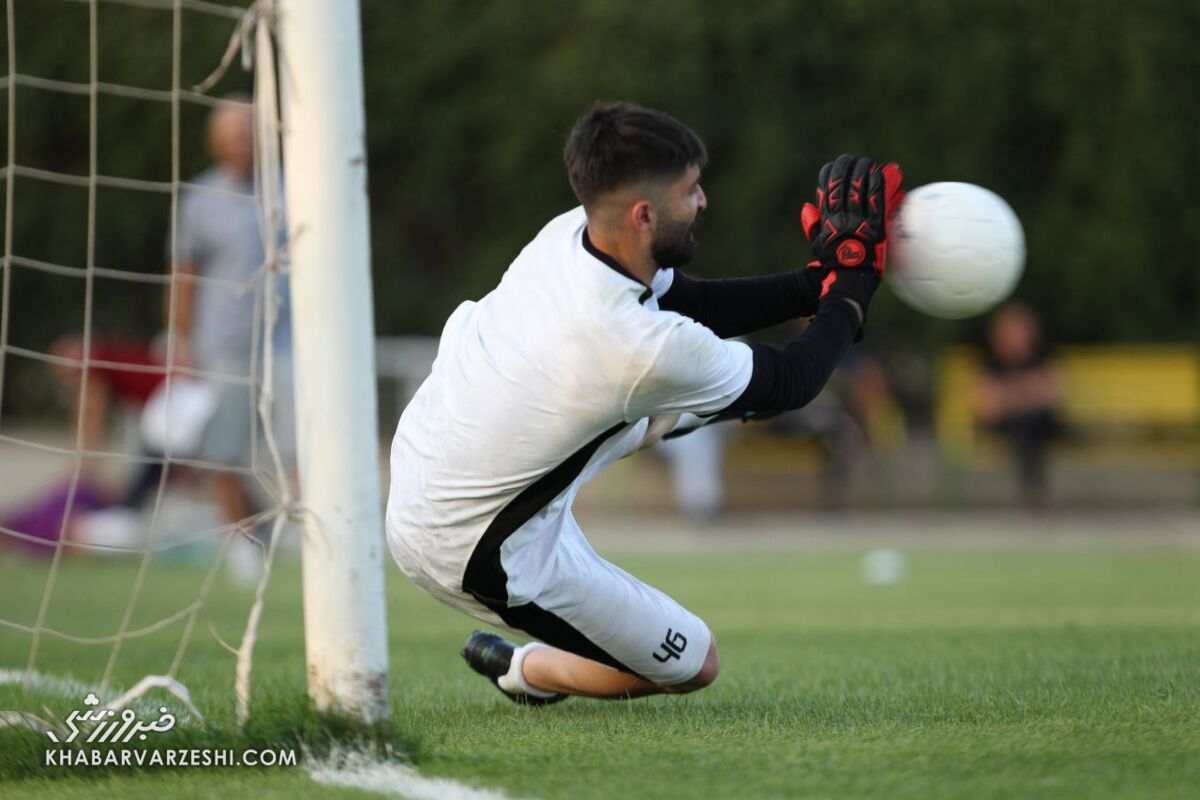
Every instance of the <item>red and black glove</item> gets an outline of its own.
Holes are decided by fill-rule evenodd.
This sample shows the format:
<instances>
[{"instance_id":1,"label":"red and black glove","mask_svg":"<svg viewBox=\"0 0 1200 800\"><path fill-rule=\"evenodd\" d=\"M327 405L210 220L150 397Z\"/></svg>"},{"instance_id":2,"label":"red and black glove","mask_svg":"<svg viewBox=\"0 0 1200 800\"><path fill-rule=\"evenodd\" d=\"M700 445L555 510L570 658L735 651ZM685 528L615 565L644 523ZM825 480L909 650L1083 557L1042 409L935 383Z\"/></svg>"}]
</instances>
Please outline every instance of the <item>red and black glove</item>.
<instances>
[{"instance_id":1,"label":"red and black glove","mask_svg":"<svg viewBox=\"0 0 1200 800\"><path fill-rule=\"evenodd\" d=\"M822 281L822 298L832 292L854 298L864 310L886 266L888 227L904 196L900 188L903 175L896 163L877 165L872 159L843 154L820 169L815 206L807 202L802 209L801 222L815 259L808 266L828 271Z\"/></svg>"}]
</instances>

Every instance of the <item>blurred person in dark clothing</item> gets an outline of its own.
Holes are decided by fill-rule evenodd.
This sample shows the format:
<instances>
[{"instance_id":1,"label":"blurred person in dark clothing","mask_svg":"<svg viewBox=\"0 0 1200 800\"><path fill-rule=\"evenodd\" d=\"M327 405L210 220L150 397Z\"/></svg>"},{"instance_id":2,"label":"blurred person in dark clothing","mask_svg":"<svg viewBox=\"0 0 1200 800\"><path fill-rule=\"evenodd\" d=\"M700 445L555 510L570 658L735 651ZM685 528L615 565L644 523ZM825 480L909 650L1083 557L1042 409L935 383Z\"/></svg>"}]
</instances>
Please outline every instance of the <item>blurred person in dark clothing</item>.
<instances>
[{"instance_id":1,"label":"blurred person in dark clothing","mask_svg":"<svg viewBox=\"0 0 1200 800\"><path fill-rule=\"evenodd\" d=\"M1041 321L1032 309L1020 303L1010 303L1000 308L989 321L985 341L985 373L973 397L976 420L1008 440L1015 456L1022 503L1032 507L1044 507L1048 500L1046 461L1048 446L1061 429L1057 408L1060 400L1061 388L1059 377L1051 360Z\"/></svg>"}]
</instances>

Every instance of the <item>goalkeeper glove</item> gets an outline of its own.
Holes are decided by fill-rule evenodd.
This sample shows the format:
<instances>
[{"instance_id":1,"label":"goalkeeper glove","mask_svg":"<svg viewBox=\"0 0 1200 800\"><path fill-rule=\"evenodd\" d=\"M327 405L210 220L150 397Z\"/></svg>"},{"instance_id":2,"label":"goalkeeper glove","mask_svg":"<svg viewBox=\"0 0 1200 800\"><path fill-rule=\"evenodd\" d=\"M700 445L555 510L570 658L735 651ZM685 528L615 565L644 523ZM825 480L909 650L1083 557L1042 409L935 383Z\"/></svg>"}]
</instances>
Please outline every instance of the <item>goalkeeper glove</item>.
<instances>
[{"instance_id":1,"label":"goalkeeper glove","mask_svg":"<svg viewBox=\"0 0 1200 800\"><path fill-rule=\"evenodd\" d=\"M820 299L832 295L851 299L863 315L886 266L888 227L904 196L900 188L903 175L897 164L891 163L880 166L870 159L843 154L820 169L816 194L817 204L805 203L801 215L801 222L815 259L808 266L824 270Z\"/></svg>"}]
</instances>

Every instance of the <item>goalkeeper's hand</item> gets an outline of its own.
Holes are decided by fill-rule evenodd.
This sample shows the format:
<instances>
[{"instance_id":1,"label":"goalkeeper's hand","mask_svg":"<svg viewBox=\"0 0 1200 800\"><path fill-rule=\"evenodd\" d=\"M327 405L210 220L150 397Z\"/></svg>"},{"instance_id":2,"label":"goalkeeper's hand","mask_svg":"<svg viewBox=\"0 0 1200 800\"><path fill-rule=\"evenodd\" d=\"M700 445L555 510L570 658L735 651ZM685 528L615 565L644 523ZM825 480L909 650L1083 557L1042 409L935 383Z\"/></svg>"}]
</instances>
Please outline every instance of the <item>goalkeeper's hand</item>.
<instances>
[{"instance_id":1,"label":"goalkeeper's hand","mask_svg":"<svg viewBox=\"0 0 1200 800\"><path fill-rule=\"evenodd\" d=\"M900 188L903 175L896 163L879 165L869 158L843 154L820 169L816 193L817 205L806 203L801 214L802 225L815 259L808 266L824 270L820 299L832 295L851 299L862 317L886 266L888 227L904 196Z\"/></svg>"}]
</instances>

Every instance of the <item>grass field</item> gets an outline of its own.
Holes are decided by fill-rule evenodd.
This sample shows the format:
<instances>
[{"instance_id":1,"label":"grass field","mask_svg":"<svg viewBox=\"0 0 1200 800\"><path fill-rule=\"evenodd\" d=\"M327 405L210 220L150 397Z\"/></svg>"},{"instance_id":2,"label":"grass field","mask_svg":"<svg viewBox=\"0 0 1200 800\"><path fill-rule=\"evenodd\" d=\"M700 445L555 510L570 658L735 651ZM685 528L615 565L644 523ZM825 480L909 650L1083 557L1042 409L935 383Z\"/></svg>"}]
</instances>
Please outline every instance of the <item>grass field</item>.
<instances>
[{"instance_id":1,"label":"grass field","mask_svg":"<svg viewBox=\"0 0 1200 800\"><path fill-rule=\"evenodd\" d=\"M1182 543L1141 546L1111 542L973 547L934 541L909 544L910 576L897 585L871 586L860 577L864 545L851 539L841 545L608 552L621 565L678 597L707 620L720 641L723 671L715 686L697 695L622 703L574 700L539 711L515 707L462 665L457 652L473 623L426 598L389 569L389 606L395 740L418 771L523 798L929 797L1196 797L1200 791L1200 548ZM8 729L0 759L4 798L196 796L319 797L368 795L313 782L305 768L154 770L107 774L32 766L43 744ZM259 737L302 720L303 657L298 565L285 562L273 582L254 665ZM133 567L127 563L77 560L65 564L48 623L91 636L116 629ZM232 730L232 660L202 628L180 674L218 730ZM0 617L26 623L35 615L46 564L9 558L0 561ZM199 566L169 562L152 571L141 623L186 605L203 575ZM117 679L126 686L147 672L163 672L174 654L179 627L126 646ZM89 681L100 676L109 648L51 643L38 663ZM236 643L250 597L219 580L210 607L216 630ZM78 706L78 698L24 695L12 687L0 687L0 708L59 714ZM29 638L0 629L0 668L24 667Z\"/></svg>"}]
</instances>

